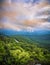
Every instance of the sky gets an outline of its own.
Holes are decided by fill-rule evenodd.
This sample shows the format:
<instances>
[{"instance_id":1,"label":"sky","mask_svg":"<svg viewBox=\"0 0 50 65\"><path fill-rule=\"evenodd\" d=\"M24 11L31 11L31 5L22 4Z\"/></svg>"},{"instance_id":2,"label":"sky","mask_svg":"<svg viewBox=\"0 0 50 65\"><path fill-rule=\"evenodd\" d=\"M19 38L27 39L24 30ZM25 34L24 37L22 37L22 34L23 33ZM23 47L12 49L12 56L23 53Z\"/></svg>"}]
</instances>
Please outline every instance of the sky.
<instances>
[{"instance_id":1,"label":"sky","mask_svg":"<svg viewBox=\"0 0 50 65\"><path fill-rule=\"evenodd\" d=\"M17 31L27 31L32 32L36 30L50 30L50 0L0 0L0 7L1 5L0 10L0 29L9 29Z\"/></svg>"}]
</instances>

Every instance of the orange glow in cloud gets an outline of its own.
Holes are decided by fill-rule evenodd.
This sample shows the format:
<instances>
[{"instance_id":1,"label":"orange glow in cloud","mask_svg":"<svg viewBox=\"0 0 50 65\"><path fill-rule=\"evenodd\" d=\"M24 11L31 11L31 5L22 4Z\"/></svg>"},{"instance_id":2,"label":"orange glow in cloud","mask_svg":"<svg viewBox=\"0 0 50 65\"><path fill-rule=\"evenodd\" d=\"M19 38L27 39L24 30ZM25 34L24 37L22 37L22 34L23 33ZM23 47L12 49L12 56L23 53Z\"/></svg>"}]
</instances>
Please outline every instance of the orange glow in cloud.
<instances>
[{"instance_id":1,"label":"orange glow in cloud","mask_svg":"<svg viewBox=\"0 0 50 65\"><path fill-rule=\"evenodd\" d=\"M49 27L50 23L48 21L45 20L48 19L49 16L48 11L50 7L50 5L47 2L41 2L39 4L36 4L35 5L34 4L32 5L31 3L27 4L26 3L23 4L23 3L11 3L10 0L9 3L8 2L4 2L4 3L0 4L2 8L1 8L1 10L0 10L0 20L2 18L3 19L4 17L7 18L7 20L5 19L0 21L2 23L0 24L0 28L5 28L5 29L13 29L14 30L20 31L25 29L25 30L32 30L36 28L44 28L44 29L50 29L50 26ZM46 22L48 23L46 24ZM38 14L38 13L40 13ZM43 13L41 14L41 13ZM40 15L39 15L40 14ZM5 20L5 21L4 20ZM14 23L14 24L13 24Z\"/></svg>"}]
</instances>

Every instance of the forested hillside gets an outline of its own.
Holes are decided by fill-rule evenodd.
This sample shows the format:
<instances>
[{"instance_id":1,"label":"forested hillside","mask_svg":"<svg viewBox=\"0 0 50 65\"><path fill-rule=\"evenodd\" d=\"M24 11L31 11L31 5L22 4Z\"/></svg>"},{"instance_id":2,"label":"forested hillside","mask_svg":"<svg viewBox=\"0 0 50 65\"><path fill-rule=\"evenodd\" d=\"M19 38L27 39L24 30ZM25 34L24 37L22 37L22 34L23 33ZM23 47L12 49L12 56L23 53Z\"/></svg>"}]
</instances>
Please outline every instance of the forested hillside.
<instances>
[{"instance_id":1,"label":"forested hillside","mask_svg":"<svg viewBox=\"0 0 50 65\"><path fill-rule=\"evenodd\" d=\"M26 36L8 36L0 35L0 65L34 65L38 64L45 65L50 65L50 52L47 48L39 46L39 43Z\"/></svg>"}]
</instances>

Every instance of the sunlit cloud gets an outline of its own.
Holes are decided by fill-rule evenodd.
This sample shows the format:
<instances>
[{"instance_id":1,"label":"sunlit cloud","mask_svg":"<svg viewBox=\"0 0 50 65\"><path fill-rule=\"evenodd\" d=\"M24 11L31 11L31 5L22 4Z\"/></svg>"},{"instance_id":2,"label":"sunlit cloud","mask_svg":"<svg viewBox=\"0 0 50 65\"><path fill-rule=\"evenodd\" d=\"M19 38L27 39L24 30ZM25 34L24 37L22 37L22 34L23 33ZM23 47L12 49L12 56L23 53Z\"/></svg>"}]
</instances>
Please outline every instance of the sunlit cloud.
<instances>
[{"instance_id":1,"label":"sunlit cloud","mask_svg":"<svg viewBox=\"0 0 50 65\"><path fill-rule=\"evenodd\" d=\"M6 0L1 4L0 15L1 15L0 18L0 28L6 29L10 29L18 31L23 31L23 30L32 32L33 31L39 29L49 29L50 31L50 22L48 22L48 18L50 18L50 14L49 13L50 9L50 5L48 4L47 0L37 0L36 2L32 0L28 1L29 0L25 1L27 0L11 0L13 1L9 0L8 1Z\"/></svg>"}]
</instances>

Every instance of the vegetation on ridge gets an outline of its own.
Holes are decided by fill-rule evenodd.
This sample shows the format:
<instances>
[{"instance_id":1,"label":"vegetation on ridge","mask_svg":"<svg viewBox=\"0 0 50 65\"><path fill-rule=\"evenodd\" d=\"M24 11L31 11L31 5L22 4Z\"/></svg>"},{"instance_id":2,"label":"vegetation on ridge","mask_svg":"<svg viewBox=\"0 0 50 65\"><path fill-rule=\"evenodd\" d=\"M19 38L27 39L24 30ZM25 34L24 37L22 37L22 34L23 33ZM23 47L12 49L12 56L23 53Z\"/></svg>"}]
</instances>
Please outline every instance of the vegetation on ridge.
<instances>
[{"instance_id":1,"label":"vegetation on ridge","mask_svg":"<svg viewBox=\"0 0 50 65\"><path fill-rule=\"evenodd\" d=\"M13 36L7 37L9 36L4 36L0 35L0 65L37 65L35 64L39 63L43 65L50 65L50 51L47 49L43 47L39 47L37 42L33 41L29 38L28 38L25 36Z\"/></svg>"}]
</instances>

